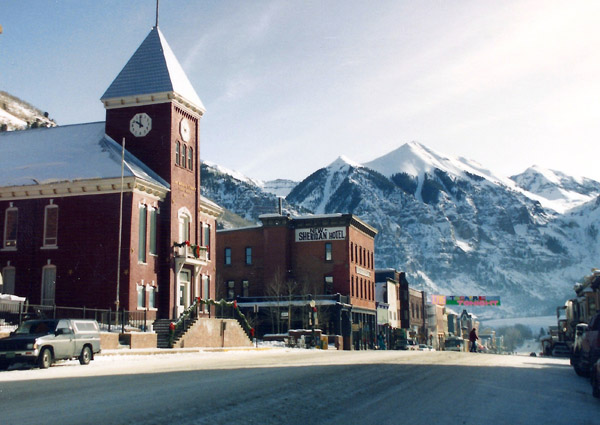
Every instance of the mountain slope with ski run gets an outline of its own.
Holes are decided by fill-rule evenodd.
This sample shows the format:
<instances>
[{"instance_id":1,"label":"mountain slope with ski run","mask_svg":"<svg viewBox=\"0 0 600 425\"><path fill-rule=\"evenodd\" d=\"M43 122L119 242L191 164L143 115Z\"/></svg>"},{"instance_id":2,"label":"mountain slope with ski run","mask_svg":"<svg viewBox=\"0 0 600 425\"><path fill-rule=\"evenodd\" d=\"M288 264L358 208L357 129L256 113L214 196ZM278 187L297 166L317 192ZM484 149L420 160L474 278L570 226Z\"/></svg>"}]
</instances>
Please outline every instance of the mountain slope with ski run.
<instances>
[{"instance_id":1,"label":"mountain slope with ski run","mask_svg":"<svg viewBox=\"0 0 600 425\"><path fill-rule=\"evenodd\" d=\"M286 198L286 208L317 214L338 213L353 213L380 231L376 239L376 268L392 267L406 272L411 284L432 294L461 295L498 295L502 297L502 308L482 310L478 314L487 317L510 314L550 314L572 294L573 283L588 273L599 253L597 226L593 217L600 214L596 199L600 191L600 183L587 179L569 177L559 172L534 168L512 178L500 176L473 161L462 158L451 158L413 141L380 158L362 165L342 156L326 167L316 171L294 187ZM235 211L238 206L225 200L222 194L206 193L222 205Z\"/></svg>"}]
</instances>

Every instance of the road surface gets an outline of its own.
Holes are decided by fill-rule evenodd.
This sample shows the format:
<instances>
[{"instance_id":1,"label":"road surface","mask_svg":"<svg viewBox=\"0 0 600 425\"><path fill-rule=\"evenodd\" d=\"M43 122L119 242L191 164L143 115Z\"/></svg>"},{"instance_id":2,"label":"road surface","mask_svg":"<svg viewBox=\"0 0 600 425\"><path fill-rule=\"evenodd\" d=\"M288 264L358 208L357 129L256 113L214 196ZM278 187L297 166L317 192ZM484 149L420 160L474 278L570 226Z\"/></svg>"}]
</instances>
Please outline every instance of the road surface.
<instances>
[{"instance_id":1,"label":"road surface","mask_svg":"<svg viewBox=\"0 0 600 425\"><path fill-rule=\"evenodd\" d=\"M443 352L372 351L352 352L288 349L274 349L261 351L206 352L133 356L100 356L88 366L81 366L75 361L61 363L46 370L32 369L0 372L0 424L235 424L453 424L558 424L597 425L600 420L600 401L592 397L590 382L575 375L566 359Z\"/></svg>"}]
</instances>

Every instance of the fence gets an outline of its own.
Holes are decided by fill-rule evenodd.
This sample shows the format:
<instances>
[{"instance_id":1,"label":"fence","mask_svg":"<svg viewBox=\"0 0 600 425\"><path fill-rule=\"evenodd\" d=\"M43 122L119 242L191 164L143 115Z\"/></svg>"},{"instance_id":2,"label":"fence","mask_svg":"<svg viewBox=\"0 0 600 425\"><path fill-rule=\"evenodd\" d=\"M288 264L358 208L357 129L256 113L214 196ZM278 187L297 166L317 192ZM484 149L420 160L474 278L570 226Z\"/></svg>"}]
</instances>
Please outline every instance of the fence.
<instances>
[{"instance_id":1,"label":"fence","mask_svg":"<svg viewBox=\"0 0 600 425\"><path fill-rule=\"evenodd\" d=\"M134 330L144 332L149 330L148 310L136 311L119 310L118 312L110 309L97 309L69 307L52 305L39 305L25 304L18 310L7 308L2 304L0 304L0 320L10 326L18 325L24 320L31 318L38 318L59 319L63 318L84 319L93 319L97 321L102 329L110 331L119 330L122 332Z\"/></svg>"}]
</instances>

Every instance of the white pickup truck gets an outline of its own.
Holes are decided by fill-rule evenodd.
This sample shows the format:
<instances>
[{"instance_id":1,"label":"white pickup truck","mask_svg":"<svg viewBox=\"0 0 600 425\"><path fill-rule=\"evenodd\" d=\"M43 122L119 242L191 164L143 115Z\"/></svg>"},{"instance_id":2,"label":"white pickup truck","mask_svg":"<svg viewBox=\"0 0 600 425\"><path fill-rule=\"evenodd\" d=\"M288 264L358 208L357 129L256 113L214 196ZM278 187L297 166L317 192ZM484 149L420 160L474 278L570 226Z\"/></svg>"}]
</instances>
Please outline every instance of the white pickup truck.
<instances>
[{"instance_id":1,"label":"white pickup truck","mask_svg":"<svg viewBox=\"0 0 600 425\"><path fill-rule=\"evenodd\" d=\"M92 360L95 354L100 352L100 336L98 324L95 320L79 319L45 319L41 320L29 320L24 322L7 338L0 339L0 370L6 369L13 363L31 363L36 364L41 368L49 368L55 360L60 360L78 358L81 364L86 365Z\"/></svg>"}]
</instances>

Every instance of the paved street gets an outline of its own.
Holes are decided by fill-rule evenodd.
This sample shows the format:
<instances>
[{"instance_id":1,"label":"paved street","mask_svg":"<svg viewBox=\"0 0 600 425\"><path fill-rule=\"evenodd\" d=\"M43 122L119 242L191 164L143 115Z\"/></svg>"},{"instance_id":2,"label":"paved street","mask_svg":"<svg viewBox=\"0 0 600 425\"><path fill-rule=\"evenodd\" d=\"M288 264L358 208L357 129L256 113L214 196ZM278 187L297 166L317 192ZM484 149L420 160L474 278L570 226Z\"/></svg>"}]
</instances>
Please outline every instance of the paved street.
<instances>
[{"instance_id":1,"label":"paved street","mask_svg":"<svg viewBox=\"0 0 600 425\"><path fill-rule=\"evenodd\" d=\"M271 424L341 423L348 424L533 424L597 424L600 416L600 401L592 397L588 381L575 375L566 359L555 359L444 352L418 352L380 351L350 352L274 349L263 351L236 351L127 356L100 356L88 366L81 366L76 362L61 363L47 370L13 370L0 373L0 421L3 425L51 423L70 424L230 424L234 423Z\"/></svg>"}]
</instances>

